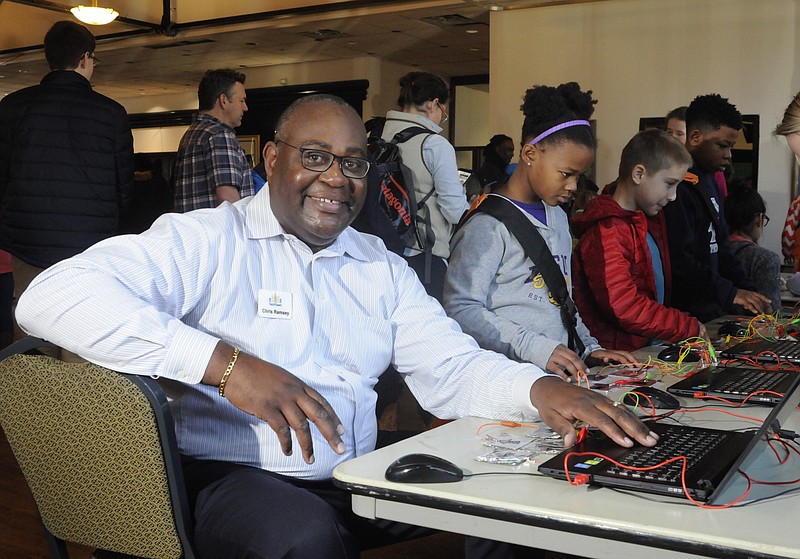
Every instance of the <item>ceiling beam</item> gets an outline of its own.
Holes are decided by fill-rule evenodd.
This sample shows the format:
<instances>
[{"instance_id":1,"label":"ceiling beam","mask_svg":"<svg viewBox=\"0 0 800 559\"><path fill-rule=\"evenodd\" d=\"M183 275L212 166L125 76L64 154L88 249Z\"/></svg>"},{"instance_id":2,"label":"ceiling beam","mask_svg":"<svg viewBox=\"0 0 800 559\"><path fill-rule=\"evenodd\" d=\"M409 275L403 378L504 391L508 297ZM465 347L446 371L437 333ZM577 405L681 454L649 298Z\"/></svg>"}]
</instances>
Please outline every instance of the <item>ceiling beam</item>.
<instances>
[{"instance_id":1,"label":"ceiling beam","mask_svg":"<svg viewBox=\"0 0 800 559\"><path fill-rule=\"evenodd\" d=\"M323 16L332 17L338 15L359 16L412 8L423 8L464 4L466 0L353 0L339 3L300 7L179 23L170 21L170 0L163 0L163 9L162 22L159 24L126 18L121 16L114 20L139 27L139 29L114 33L98 34L95 37L98 43L116 42L132 38L161 35L173 37L181 33L187 37L201 35L209 28L217 31L247 29L269 22L285 22L295 18L301 19L310 17ZM14 3L70 14L70 7L47 0L5 0ZM43 43L10 49L0 50L0 57L12 55L28 55L40 53L44 48Z\"/></svg>"}]
</instances>

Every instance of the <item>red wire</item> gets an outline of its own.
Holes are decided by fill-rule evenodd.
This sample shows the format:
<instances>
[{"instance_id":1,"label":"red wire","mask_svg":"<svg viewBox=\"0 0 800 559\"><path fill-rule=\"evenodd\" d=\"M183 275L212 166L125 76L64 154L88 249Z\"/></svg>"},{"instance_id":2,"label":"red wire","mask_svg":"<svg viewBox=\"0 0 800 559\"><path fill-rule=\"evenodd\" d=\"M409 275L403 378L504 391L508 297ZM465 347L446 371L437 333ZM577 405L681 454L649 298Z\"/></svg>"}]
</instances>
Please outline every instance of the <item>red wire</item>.
<instances>
[{"instance_id":1,"label":"red wire","mask_svg":"<svg viewBox=\"0 0 800 559\"><path fill-rule=\"evenodd\" d=\"M620 468L636 471L647 471L654 470L677 461L682 461L681 472L681 485L687 499L693 504L701 508L708 509L724 509L732 507L742 501L750 492L752 485L751 480L747 475L740 471L747 481L747 487L743 494L728 504L722 505L709 505L699 502L691 496L686 485L685 477L686 473L687 459L685 455L677 456L664 461L656 465L647 467L636 467L624 465L609 457L599 453L579 452L569 452L564 457L564 469L567 481L574 486L583 484L573 482L568 466L568 460L570 457L591 456L604 458Z\"/></svg>"},{"instance_id":2,"label":"red wire","mask_svg":"<svg viewBox=\"0 0 800 559\"><path fill-rule=\"evenodd\" d=\"M757 394L764 393L772 394L778 396L784 396L776 392L764 390L760 390L750 394L740 403L735 402L719 397L707 395L700 392L694 393L694 398L699 399L708 399L717 400L735 407L740 407L751 397ZM691 413L706 411L716 411L737 417L761 423L763 420L752 417L734 413L724 409L718 408L688 409L682 409L671 410L671 414L680 412ZM640 398L644 398L648 403L652 411L652 413L643 406L639 406L638 401L636 405L651 417L655 417L658 413L653 401L646 394L633 390L624 394L633 394Z\"/></svg>"},{"instance_id":3,"label":"red wire","mask_svg":"<svg viewBox=\"0 0 800 559\"><path fill-rule=\"evenodd\" d=\"M736 417L752 421L759 423L763 423L763 419L747 416L735 413L723 408L709 407L708 408L694 409L682 409L674 410L674 413L680 412L689 413L694 413L710 411L714 411L727 414Z\"/></svg>"},{"instance_id":4,"label":"red wire","mask_svg":"<svg viewBox=\"0 0 800 559\"><path fill-rule=\"evenodd\" d=\"M634 408L638 407L653 418L657 415L656 407L650 397L643 393L633 390L634 391L629 391L623 394L623 399L626 394L634 394L637 398L636 406ZM652 411L652 414L639 404L639 398L644 398L648 403Z\"/></svg>"},{"instance_id":5,"label":"red wire","mask_svg":"<svg viewBox=\"0 0 800 559\"><path fill-rule=\"evenodd\" d=\"M738 360L749 365L767 370L783 370L795 372L800 371L800 367L790 362L780 359L777 354L771 351L764 351L753 357L740 356ZM769 355L774 356L775 362L761 363L758 358L765 355ZM736 361L737 359L733 359L728 361Z\"/></svg>"},{"instance_id":6,"label":"red wire","mask_svg":"<svg viewBox=\"0 0 800 559\"><path fill-rule=\"evenodd\" d=\"M787 442L782 439L779 435L775 435L775 437L768 440L768 445L775 455L777 460L780 465L786 463L791 456L790 447ZM778 442L783 446L787 453L785 458L781 458L773 445L774 442Z\"/></svg>"},{"instance_id":7,"label":"red wire","mask_svg":"<svg viewBox=\"0 0 800 559\"><path fill-rule=\"evenodd\" d=\"M759 394L769 394L780 397L784 397L784 394L768 390L758 390L749 394L740 402L736 402L720 397L705 394L702 392L697 392L692 396L696 399L709 399L721 401L734 407L741 407L752 397Z\"/></svg>"},{"instance_id":8,"label":"red wire","mask_svg":"<svg viewBox=\"0 0 800 559\"><path fill-rule=\"evenodd\" d=\"M782 460L778 456L779 464L784 464L788 459L791 454L790 451L794 452L800 456L800 451L786 441L779 438L775 439L770 439L770 448L772 448L777 458L777 453L771 443L776 440L782 444L787 451L787 457ZM768 481L760 480L747 476L753 483L765 485L788 485L800 483L800 477L794 480L784 481Z\"/></svg>"},{"instance_id":9,"label":"red wire","mask_svg":"<svg viewBox=\"0 0 800 559\"><path fill-rule=\"evenodd\" d=\"M476 431L476 436L480 434L481 430L489 426L501 426L513 428L520 427L534 427L538 428L540 425L533 423L523 423L507 420L502 421L485 423L479 426Z\"/></svg>"}]
</instances>

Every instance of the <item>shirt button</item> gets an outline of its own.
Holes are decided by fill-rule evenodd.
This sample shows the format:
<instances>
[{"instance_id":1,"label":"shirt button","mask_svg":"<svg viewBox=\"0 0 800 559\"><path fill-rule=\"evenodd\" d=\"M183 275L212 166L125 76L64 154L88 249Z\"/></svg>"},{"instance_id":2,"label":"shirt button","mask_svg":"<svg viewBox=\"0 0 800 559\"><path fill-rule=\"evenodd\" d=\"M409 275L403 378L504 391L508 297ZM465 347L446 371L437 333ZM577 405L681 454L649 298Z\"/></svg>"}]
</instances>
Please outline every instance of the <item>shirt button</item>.
<instances>
[{"instance_id":1,"label":"shirt button","mask_svg":"<svg viewBox=\"0 0 800 559\"><path fill-rule=\"evenodd\" d=\"M187 378L187 374L183 371L178 371L177 376L179 379L183 379Z\"/></svg>"}]
</instances>

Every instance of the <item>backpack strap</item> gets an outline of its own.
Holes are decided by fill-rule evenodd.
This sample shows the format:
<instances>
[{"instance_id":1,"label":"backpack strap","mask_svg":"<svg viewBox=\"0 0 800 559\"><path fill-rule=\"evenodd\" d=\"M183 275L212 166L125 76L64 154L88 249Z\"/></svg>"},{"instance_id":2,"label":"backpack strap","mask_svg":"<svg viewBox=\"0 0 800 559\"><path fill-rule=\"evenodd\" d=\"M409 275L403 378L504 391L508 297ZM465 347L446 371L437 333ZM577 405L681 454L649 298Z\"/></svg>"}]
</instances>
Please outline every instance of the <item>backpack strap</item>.
<instances>
[{"instance_id":1,"label":"backpack strap","mask_svg":"<svg viewBox=\"0 0 800 559\"><path fill-rule=\"evenodd\" d=\"M390 143L396 144L403 143L420 134L426 133L429 134L433 134L433 132L423 127L417 126L413 127L410 127L400 131L395 134Z\"/></svg>"},{"instance_id":2,"label":"backpack strap","mask_svg":"<svg viewBox=\"0 0 800 559\"><path fill-rule=\"evenodd\" d=\"M477 213L487 213L504 224L521 245L527 257L530 258L541 274L554 299L559 306L562 322L568 334L568 346L580 356L585 352L585 346L577 333L577 309L569 294L564 276L554 259L545 241L534 224L527 218L519 208L506 198L496 195L489 195L466 215L458 227L462 227L471 216Z\"/></svg>"}]
</instances>

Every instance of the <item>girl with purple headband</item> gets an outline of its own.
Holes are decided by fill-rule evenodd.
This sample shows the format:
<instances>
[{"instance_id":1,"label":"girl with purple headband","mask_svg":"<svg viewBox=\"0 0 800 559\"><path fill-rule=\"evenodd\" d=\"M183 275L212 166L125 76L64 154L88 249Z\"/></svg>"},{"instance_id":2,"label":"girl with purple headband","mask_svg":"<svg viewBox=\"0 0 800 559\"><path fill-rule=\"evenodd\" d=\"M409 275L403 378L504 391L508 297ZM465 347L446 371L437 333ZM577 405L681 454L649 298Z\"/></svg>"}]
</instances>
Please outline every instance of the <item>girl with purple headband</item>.
<instances>
[{"instance_id":1,"label":"girl with purple headband","mask_svg":"<svg viewBox=\"0 0 800 559\"><path fill-rule=\"evenodd\" d=\"M588 370L585 360L590 357L597 362L634 362L634 357L628 352L603 350L577 315L575 331L580 342L571 341L580 354L570 348L570 335L562 320L560 308L554 301L542 275L504 223L487 213L477 212L456 232L451 243L451 258L445 280L444 300L446 312L485 348L500 352L513 359L531 363L562 376L575 376ZM564 277L571 294L571 259L572 243L567 217L560 205L566 203L577 188L578 177L590 167L594 159L596 143L589 121L595 103L590 92L582 92L578 83L570 82L557 87L537 86L527 90L521 109L525 115L519 163L509 180L490 196L501 196L509 201L537 228Z\"/></svg>"}]
</instances>

